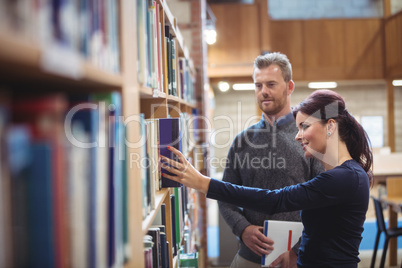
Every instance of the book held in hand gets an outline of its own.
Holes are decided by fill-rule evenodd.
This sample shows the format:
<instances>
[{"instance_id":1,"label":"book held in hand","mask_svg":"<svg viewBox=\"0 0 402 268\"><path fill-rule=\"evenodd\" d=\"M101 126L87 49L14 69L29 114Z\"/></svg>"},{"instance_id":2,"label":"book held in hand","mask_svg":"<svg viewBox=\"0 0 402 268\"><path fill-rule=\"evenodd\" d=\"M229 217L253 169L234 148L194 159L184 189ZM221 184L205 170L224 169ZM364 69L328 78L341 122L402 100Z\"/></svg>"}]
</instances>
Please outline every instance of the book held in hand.
<instances>
[{"instance_id":1,"label":"book held in hand","mask_svg":"<svg viewBox=\"0 0 402 268\"><path fill-rule=\"evenodd\" d=\"M283 221L265 220L264 225L264 235L268 237L274 241L274 250L268 255L262 255L261 267L267 267L281 255L285 252L290 250L299 240L302 234L303 228L303 224L300 222Z\"/></svg>"}]
</instances>

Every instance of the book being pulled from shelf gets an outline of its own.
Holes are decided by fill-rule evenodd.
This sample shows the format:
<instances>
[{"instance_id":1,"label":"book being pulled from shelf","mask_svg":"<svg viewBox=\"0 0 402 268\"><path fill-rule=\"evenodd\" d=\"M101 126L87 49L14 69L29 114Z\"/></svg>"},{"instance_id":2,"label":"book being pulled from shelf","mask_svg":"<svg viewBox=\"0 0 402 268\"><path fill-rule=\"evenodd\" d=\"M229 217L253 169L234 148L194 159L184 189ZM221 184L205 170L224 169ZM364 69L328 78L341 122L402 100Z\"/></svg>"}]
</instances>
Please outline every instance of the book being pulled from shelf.
<instances>
[{"instance_id":1,"label":"book being pulled from shelf","mask_svg":"<svg viewBox=\"0 0 402 268\"><path fill-rule=\"evenodd\" d=\"M264 220L264 235L268 237L274 241L274 250L268 255L263 255L261 259L261 263L262 267L267 267L282 254L286 252L286 251L290 251L293 246L298 242L302 234L303 228L303 224L300 222L282 221L268 220Z\"/></svg>"},{"instance_id":2,"label":"book being pulled from shelf","mask_svg":"<svg viewBox=\"0 0 402 268\"><path fill-rule=\"evenodd\" d=\"M159 121L159 127L160 149L160 154L165 157L178 160L177 158L169 149L168 151L168 146L173 147L180 151L181 151L182 142L180 124L180 118L160 118ZM183 186L179 183L166 178L162 177L162 187L178 187ZM162 167L161 172L173 175Z\"/></svg>"}]
</instances>

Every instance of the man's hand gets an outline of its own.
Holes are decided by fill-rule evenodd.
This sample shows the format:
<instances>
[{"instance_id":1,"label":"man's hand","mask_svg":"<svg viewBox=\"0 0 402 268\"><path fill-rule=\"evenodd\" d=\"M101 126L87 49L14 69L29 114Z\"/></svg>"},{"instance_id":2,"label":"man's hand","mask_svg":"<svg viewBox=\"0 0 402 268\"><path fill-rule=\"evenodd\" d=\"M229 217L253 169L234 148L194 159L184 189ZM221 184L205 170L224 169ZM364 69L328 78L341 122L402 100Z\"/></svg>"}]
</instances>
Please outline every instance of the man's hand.
<instances>
[{"instance_id":1,"label":"man's hand","mask_svg":"<svg viewBox=\"0 0 402 268\"><path fill-rule=\"evenodd\" d=\"M269 267L275 267L279 265L279 267L284 268L296 268L297 266L297 257L296 253L292 250L290 250L280 255L276 260L271 263Z\"/></svg>"},{"instance_id":2,"label":"man's hand","mask_svg":"<svg viewBox=\"0 0 402 268\"><path fill-rule=\"evenodd\" d=\"M259 226L251 225L247 227L246 227L243 232L241 236L242 241L246 244L245 245L255 253L260 256L264 254L269 254L273 249L273 241L267 237L263 234L263 227Z\"/></svg>"}]
</instances>

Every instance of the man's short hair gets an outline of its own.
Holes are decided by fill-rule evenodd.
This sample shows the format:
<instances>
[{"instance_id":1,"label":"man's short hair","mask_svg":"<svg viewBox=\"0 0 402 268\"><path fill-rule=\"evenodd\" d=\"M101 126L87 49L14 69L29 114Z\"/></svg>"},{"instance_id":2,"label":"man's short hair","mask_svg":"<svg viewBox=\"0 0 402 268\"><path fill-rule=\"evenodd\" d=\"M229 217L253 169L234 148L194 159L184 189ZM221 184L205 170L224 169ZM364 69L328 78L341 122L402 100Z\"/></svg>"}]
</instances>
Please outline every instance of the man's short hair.
<instances>
[{"instance_id":1,"label":"man's short hair","mask_svg":"<svg viewBox=\"0 0 402 268\"><path fill-rule=\"evenodd\" d=\"M278 65L282 72L283 77L285 82L289 82L292 78L292 69L291 64L287 56L286 55L279 52L271 52L273 53L268 53L263 55L259 55L254 61L253 76L254 79L254 73L256 69L264 69L268 67L273 64Z\"/></svg>"}]
</instances>

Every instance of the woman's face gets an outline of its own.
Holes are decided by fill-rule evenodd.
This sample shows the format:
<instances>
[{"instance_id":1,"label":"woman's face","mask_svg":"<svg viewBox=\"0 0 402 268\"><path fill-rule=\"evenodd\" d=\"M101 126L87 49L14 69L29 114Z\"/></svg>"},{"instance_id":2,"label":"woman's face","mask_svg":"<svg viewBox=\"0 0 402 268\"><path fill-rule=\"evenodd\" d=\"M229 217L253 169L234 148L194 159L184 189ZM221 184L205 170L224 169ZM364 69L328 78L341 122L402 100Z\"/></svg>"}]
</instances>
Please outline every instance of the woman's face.
<instances>
[{"instance_id":1,"label":"woman's face","mask_svg":"<svg viewBox=\"0 0 402 268\"><path fill-rule=\"evenodd\" d=\"M298 128L298 132L295 138L302 146L306 157L314 157L319 158L326 152L327 142L327 129L326 124L322 124L320 120L312 116L307 115L299 111L296 116L296 123Z\"/></svg>"}]
</instances>

